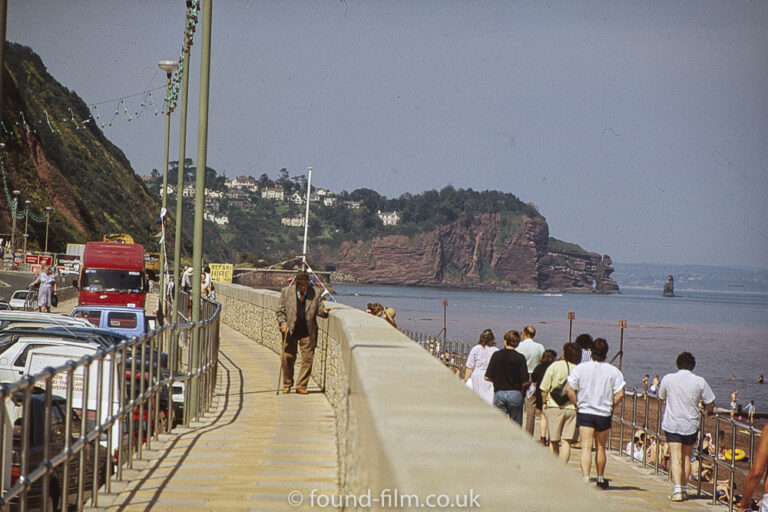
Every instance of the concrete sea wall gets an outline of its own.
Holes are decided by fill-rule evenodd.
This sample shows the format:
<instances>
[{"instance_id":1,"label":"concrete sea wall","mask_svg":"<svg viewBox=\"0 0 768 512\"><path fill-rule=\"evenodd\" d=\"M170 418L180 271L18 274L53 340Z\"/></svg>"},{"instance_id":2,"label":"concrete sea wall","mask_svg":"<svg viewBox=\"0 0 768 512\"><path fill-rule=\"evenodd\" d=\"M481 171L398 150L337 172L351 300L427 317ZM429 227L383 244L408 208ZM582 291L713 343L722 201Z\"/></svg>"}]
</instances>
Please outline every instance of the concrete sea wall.
<instances>
[{"instance_id":1,"label":"concrete sea wall","mask_svg":"<svg viewBox=\"0 0 768 512\"><path fill-rule=\"evenodd\" d=\"M335 412L339 461L339 484L342 494L358 496L370 495L372 510L417 508L416 502L435 504L429 510L449 509L454 504L463 509L539 511L544 510L595 511L608 504L592 486L583 485L578 475L562 466L557 459L493 407L486 404L458 380L448 369L408 338L379 318L340 304L336 304L328 319L319 319L320 332L313 370L313 382L322 389ZM279 297L277 292L252 289L241 285L216 283L216 298L223 306L223 322L279 354L281 339L275 315Z\"/></svg>"}]
</instances>

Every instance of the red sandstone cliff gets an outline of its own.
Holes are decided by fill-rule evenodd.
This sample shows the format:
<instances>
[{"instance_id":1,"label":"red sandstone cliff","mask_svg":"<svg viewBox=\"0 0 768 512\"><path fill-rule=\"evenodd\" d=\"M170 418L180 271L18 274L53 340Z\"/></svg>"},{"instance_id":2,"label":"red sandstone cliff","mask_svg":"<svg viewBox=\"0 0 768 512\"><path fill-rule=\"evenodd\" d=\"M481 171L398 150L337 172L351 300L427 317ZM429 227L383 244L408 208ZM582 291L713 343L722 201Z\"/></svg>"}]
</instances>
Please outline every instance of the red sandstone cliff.
<instances>
[{"instance_id":1,"label":"red sandstone cliff","mask_svg":"<svg viewBox=\"0 0 768 512\"><path fill-rule=\"evenodd\" d=\"M459 219L452 223L415 236L395 235L375 238L369 241L345 242L338 248L318 247L312 256L326 264L333 263L339 269L334 281L345 280L368 283L406 285L475 287L527 291L584 292L619 293L618 285L609 277L613 271L610 258L595 253L555 250L548 248L549 233L545 218L526 216L510 219L499 213L489 213Z\"/></svg>"}]
</instances>

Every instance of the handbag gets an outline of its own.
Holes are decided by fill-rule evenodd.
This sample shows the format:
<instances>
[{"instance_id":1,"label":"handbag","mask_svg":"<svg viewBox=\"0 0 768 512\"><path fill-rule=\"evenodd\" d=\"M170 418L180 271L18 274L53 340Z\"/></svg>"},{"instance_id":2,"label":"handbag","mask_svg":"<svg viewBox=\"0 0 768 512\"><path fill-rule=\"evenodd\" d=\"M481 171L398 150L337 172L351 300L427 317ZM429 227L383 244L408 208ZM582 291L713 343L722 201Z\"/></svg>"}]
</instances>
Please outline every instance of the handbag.
<instances>
[{"instance_id":1,"label":"handbag","mask_svg":"<svg viewBox=\"0 0 768 512\"><path fill-rule=\"evenodd\" d=\"M51 304L53 307L57 307L58 305L58 296L57 294L53 294L51 298Z\"/></svg>"},{"instance_id":2,"label":"handbag","mask_svg":"<svg viewBox=\"0 0 768 512\"><path fill-rule=\"evenodd\" d=\"M558 386L550 391L550 395L555 402L558 406L562 406L567 404L569 400L565 387L567 382L567 376L566 379ZM568 362L566 361L568 372L568 376L570 373L570 368Z\"/></svg>"}]
</instances>

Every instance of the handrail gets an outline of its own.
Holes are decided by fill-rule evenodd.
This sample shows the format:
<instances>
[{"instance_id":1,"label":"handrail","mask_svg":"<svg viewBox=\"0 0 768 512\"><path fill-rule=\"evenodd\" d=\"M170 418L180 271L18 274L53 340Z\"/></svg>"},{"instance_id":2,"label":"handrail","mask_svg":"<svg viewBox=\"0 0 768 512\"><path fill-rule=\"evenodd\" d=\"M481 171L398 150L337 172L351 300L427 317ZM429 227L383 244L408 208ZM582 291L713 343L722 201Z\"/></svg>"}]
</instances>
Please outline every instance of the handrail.
<instances>
[{"instance_id":1,"label":"handrail","mask_svg":"<svg viewBox=\"0 0 768 512\"><path fill-rule=\"evenodd\" d=\"M662 461L661 445L665 440L665 435L661 428L661 423L664 401L658 398L655 394L625 385L625 394L618 411L614 411L609 447L623 455L627 455L624 445L625 439L632 442L636 432L641 431L645 434L646 440L653 439L654 447L652 453L649 446L644 446L642 461L635 460L634 453L629 453L628 457L645 468L652 466L655 473L670 476ZM699 459L696 482L696 493L710 497L712 504L717 504L720 497L725 497L729 511L734 510L735 490L741 487L736 481L743 480L749 468L738 466L734 456L726 460L722 455L720 435L715 434L714 448L716 455L712 455L702 449L704 435L700 434L694 456ZM462 376L471 345L464 342L446 339L406 329L400 329L403 333ZM748 448L745 452L746 460L752 460L756 448L755 437L760 435L760 431L752 426L715 413L708 421L704 414L700 413L700 433L705 432L706 425L716 433L722 431L721 424L730 425L730 453L735 454L737 448L743 446ZM451 362L446 361L443 354L446 349L457 356ZM727 479L717 479L721 471L727 471ZM712 475L711 482L704 482L706 475L711 470ZM642 413L638 412L639 397L642 397ZM626 427L631 428L631 436L625 436ZM631 411L627 411L627 402L630 402ZM611 363L622 353L618 351ZM743 441L744 436L748 436L748 442ZM655 407L651 409L651 402L655 402ZM618 439L614 438L618 429ZM737 442L737 438L741 438L742 442Z\"/></svg>"},{"instance_id":2,"label":"handrail","mask_svg":"<svg viewBox=\"0 0 768 512\"><path fill-rule=\"evenodd\" d=\"M34 375L25 375L17 382L0 386L0 511L7 510L11 503L23 510L27 509L29 492L33 486L41 485L41 491L35 494L45 503L49 495L57 497L62 505L71 501L69 494L72 483L77 479L77 508L82 509L85 493L90 493L90 506L98 506L98 489L104 484L104 492L110 492L112 480L121 480L124 466L131 468L134 460L143 458L143 448L158 440L160 431L170 432L174 425L173 383L185 382L184 425L190 424L190 396L197 397L195 420L212 404L218 358L218 342L221 305L204 298L201 303L203 320L161 326L153 331L54 368L48 367ZM29 437L43 427L43 455L40 461L30 461ZM31 404L34 395L40 395L42 389L45 394L44 419L41 424L32 425ZM195 330L199 331L198 355L199 367L192 368L192 347L188 342ZM14 456L20 464L18 480L11 485L10 469L5 466ZM59 441L51 440L54 419L64 424L63 434L59 426ZM169 351L169 368L163 368L159 360L161 349ZM94 475L88 488L83 477L86 471ZM55 389L62 392L54 407L52 400ZM20 449L13 450L13 437L20 441ZM59 489L52 487L54 474ZM21 413L20 428L14 425ZM21 412L14 400L22 402ZM81 413L79 417L72 415L77 409ZM53 418L63 412L64 418ZM197 393L189 393L193 386ZM54 449L54 443L62 447Z\"/></svg>"}]
</instances>

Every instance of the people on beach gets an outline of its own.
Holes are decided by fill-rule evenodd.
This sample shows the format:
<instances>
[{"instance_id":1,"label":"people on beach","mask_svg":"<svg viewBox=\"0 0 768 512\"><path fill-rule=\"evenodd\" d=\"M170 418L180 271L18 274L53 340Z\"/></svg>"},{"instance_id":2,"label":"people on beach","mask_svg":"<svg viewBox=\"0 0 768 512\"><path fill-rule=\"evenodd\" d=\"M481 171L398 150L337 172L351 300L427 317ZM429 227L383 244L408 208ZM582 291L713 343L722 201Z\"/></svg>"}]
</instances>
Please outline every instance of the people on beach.
<instances>
[{"instance_id":1,"label":"people on beach","mask_svg":"<svg viewBox=\"0 0 768 512\"><path fill-rule=\"evenodd\" d=\"M654 438L647 449L646 458L648 465L655 465L658 458L658 466L667 472L669 468L669 445L664 439L660 439L657 443L657 439Z\"/></svg>"},{"instance_id":2,"label":"people on beach","mask_svg":"<svg viewBox=\"0 0 768 512\"><path fill-rule=\"evenodd\" d=\"M481 333L477 344L471 349L466 362L464 380L466 382L471 379L472 389L484 400L489 404L493 404L494 391L493 384L485 379L485 374L492 355L499 350L497 346L494 334L491 329L485 329Z\"/></svg>"},{"instance_id":3,"label":"people on beach","mask_svg":"<svg viewBox=\"0 0 768 512\"><path fill-rule=\"evenodd\" d=\"M659 387L660 382L659 375L655 375L649 388L649 392L654 394L658 393Z\"/></svg>"},{"instance_id":4,"label":"people on beach","mask_svg":"<svg viewBox=\"0 0 768 512\"><path fill-rule=\"evenodd\" d=\"M544 350L544 346L534 340L536 332L535 327L529 325L522 329L521 337L521 341L515 350L523 355L526 360L526 364L529 375L529 383L532 379L531 377L534 370L539 363ZM532 436L534 432L535 418L535 388L530 387L524 391L523 426L524 430Z\"/></svg>"},{"instance_id":5,"label":"people on beach","mask_svg":"<svg viewBox=\"0 0 768 512\"><path fill-rule=\"evenodd\" d=\"M56 295L57 289L56 275L53 272L53 267L49 265L45 265L38 276L29 286L31 288L39 285L38 298L38 310L41 312L45 312L50 313L53 302L53 296Z\"/></svg>"},{"instance_id":6,"label":"people on beach","mask_svg":"<svg viewBox=\"0 0 768 512\"><path fill-rule=\"evenodd\" d=\"M659 398L666 401L662 422L662 428L670 448L670 471L674 486L670 500L675 501L683 501L687 498L685 489L687 478L691 473L691 457L692 449L698 438L699 414L699 402L703 403L707 414L713 414L715 396L707 382L703 378L692 373L696 363L694 356L689 352L682 352L676 359L677 372L664 377L659 388Z\"/></svg>"},{"instance_id":7,"label":"people on beach","mask_svg":"<svg viewBox=\"0 0 768 512\"><path fill-rule=\"evenodd\" d=\"M745 411L748 417L748 420L751 426L754 422L754 418L755 410L754 400L750 400L750 401L745 408Z\"/></svg>"},{"instance_id":8,"label":"people on beach","mask_svg":"<svg viewBox=\"0 0 768 512\"><path fill-rule=\"evenodd\" d=\"M738 389L736 389L731 393L730 398L730 419L734 419L736 412L737 408L738 394Z\"/></svg>"},{"instance_id":9,"label":"people on beach","mask_svg":"<svg viewBox=\"0 0 768 512\"><path fill-rule=\"evenodd\" d=\"M296 389L297 394L308 394L307 387L311 373L318 332L317 317L327 318L328 312L334 308L323 306L324 299L313 287L309 286L310 276L305 270L299 270L290 284L282 289L276 314L280 329L284 336L283 347L282 367L283 393L289 393L294 383L294 369L297 353L297 349L301 349L301 364Z\"/></svg>"},{"instance_id":10,"label":"people on beach","mask_svg":"<svg viewBox=\"0 0 768 512\"><path fill-rule=\"evenodd\" d=\"M582 357L581 362L589 362L592 360L591 355L591 350L593 343L593 339L591 335L585 333L578 335L574 341L581 348L582 352Z\"/></svg>"},{"instance_id":11,"label":"people on beach","mask_svg":"<svg viewBox=\"0 0 768 512\"><path fill-rule=\"evenodd\" d=\"M555 361L557 354L555 351L547 349L542 355L539 363L531 374L532 385L535 391L535 406L536 412L540 419L539 426L540 442L545 445L548 445L547 428L547 420L543 413L543 399L541 387L541 383L548 367Z\"/></svg>"},{"instance_id":12,"label":"people on beach","mask_svg":"<svg viewBox=\"0 0 768 512\"><path fill-rule=\"evenodd\" d=\"M647 393L649 389L649 374L645 374L645 375L642 380L643 391Z\"/></svg>"},{"instance_id":13,"label":"people on beach","mask_svg":"<svg viewBox=\"0 0 768 512\"><path fill-rule=\"evenodd\" d=\"M499 408L512 420L522 426L523 400L522 392L529 382L529 376L524 356L514 349L519 345L521 337L518 331L511 330L504 334L504 348L492 354L488 367L485 373L485 379L493 383L494 390L493 405Z\"/></svg>"},{"instance_id":14,"label":"people on beach","mask_svg":"<svg viewBox=\"0 0 768 512\"><path fill-rule=\"evenodd\" d=\"M627 442L624 452L625 453L635 459L642 462L645 457L645 445L646 437L645 432L638 430L635 433L633 440Z\"/></svg>"},{"instance_id":15,"label":"people on beach","mask_svg":"<svg viewBox=\"0 0 768 512\"><path fill-rule=\"evenodd\" d=\"M762 497L759 512L768 512L768 423L762 429L761 436L743 487L741 504L739 508L741 512L751 510L751 502L755 493L758 489L761 479L765 479L762 491Z\"/></svg>"},{"instance_id":16,"label":"people on beach","mask_svg":"<svg viewBox=\"0 0 768 512\"><path fill-rule=\"evenodd\" d=\"M570 457L571 446L577 437L576 412L576 407L569 399L561 400L562 392L554 393L552 391L564 385L571 372L581 361L581 349L576 343L566 343L563 347L561 359L551 364L547 369L541 382L541 387L543 402L543 419L545 419L549 438L550 451L564 463L567 463Z\"/></svg>"},{"instance_id":17,"label":"people on beach","mask_svg":"<svg viewBox=\"0 0 768 512\"><path fill-rule=\"evenodd\" d=\"M602 338L598 338L593 341L591 352L592 361L582 363L573 368L567 379L566 390L571 401L577 407L577 424L579 428L579 441L582 446L581 458L582 480L589 483L591 467L591 447L594 438L596 444L595 462L597 473L597 486L602 489L607 489L609 485L605 478L606 456L606 446L612 423L612 412L624 395L625 380L620 370L605 362L608 352L608 342Z\"/></svg>"}]
</instances>

